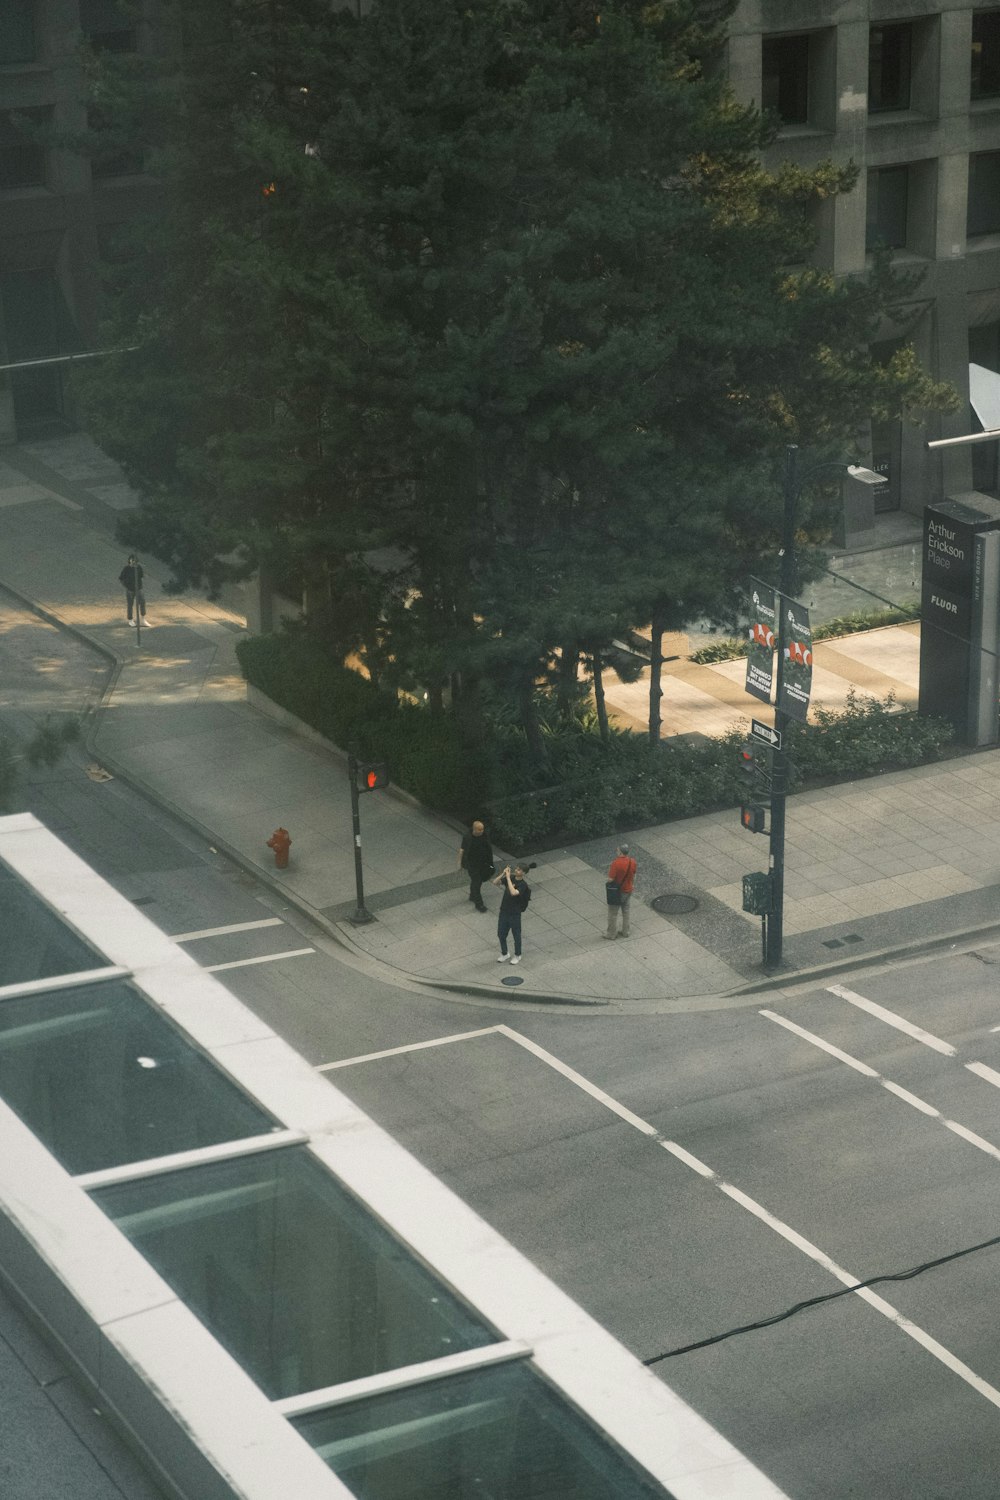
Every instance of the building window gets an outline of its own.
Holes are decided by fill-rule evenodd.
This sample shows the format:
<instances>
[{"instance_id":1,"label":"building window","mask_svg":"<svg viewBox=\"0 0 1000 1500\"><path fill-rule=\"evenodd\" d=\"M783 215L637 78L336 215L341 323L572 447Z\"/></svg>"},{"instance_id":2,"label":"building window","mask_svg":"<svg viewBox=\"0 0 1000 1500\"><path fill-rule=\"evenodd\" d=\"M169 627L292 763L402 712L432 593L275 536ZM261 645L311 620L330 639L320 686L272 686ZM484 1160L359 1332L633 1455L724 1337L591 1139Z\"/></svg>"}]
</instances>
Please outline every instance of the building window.
<instances>
[{"instance_id":1,"label":"building window","mask_svg":"<svg viewBox=\"0 0 1000 1500\"><path fill-rule=\"evenodd\" d=\"M80 0L80 26L93 51L123 53L136 51L136 33L132 17L124 11L118 0Z\"/></svg>"},{"instance_id":2,"label":"building window","mask_svg":"<svg viewBox=\"0 0 1000 1500\"><path fill-rule=\"evenodd\" d=\"M0 0L0 66L35 61L36 55L34 0Z\"/></svg>"},{"instance_id":3,"label":"building window","mask_svg":"<svg viewBox=\"0 0 1000 1500\"><path fill-rule=\"evenodd\" d=\"M1000 9L974 13L973 18L971 64L971 95L974 99L1000 95Z\"/></svg>"},{"instance_id":4,"label":"building window","mask_svg":"<svg viewBox=\"0 0 1000 1500\"><path fill-rule=\"evenodd\" d=\"M143 171L144 162L142 149L131 142L120 126L115 126L99 107L91 106L88 110L88 126L96 139L91 160L91 171L94 179L105 179L138 174Z\"/></svg>"},{"instance_id":5,"label":"building window","mask_svg":"<svg viewBox=\"0 0 1000 1500\"><path fill-rule=\"evenodd\" d=\"M0 111L0 190L6 190L42 186L46 184L46 147L32 133L48 124L51 111L47 108L34 108L15 111Z\"/></svg>"},{"instance_id":6,"label":"building window","mask_svg":"<svg viewBox=\"0 0 1000 1500\"><path fill-rule=\"evenodd\" d=\"M1000 150L970 155L969 163L967 234L969 238L986 235L1000 234Z\"/></svg>"},{"instance_id":7,"label":"building window","mask_svg":"<svg viewBox=\"0 0 1000 1500\"><path fill-rule=\"evenodd\" d=\"M866 251L873 251L878 245L900 250L906 246L909 187L909 167L902 165L869 170L867 178L866 242Z\"/></svg>"},{"instance_id":8,"label":"building window","mask_svg":"<svg viewBox=\"0 0 1000 1500\"><path fill-rule=\"evenodd\" d=\"M809 110L809 35L801 34L788 36L764 37L762 43L762 109L777 113L783 125L807 123Z\"/></svg>"},{"instance_id":9,"label":"building window","mask_svg":"<svg viewBox=\"0 0 1000 1500\"><path fill-rule=\"evenodd\" d=\"M869 38L869 65L868 106L869 114L910 109L911 85L911 57L912 27L908 24L871 26Z\"/></svg>"}]
</instances>

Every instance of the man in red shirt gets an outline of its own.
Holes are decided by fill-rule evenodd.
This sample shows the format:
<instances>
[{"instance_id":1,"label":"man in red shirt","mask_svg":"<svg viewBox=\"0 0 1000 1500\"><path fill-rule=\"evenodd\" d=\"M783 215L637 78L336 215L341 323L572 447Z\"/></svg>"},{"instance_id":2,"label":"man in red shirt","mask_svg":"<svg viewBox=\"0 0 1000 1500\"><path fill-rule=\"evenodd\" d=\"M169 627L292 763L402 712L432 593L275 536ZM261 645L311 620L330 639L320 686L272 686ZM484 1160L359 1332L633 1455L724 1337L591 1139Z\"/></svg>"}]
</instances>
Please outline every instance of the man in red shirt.
<instances>
[{"instance_id":1,"label":"man in red shirt","mask_svg":"<svg viewBox=\"0 0 1000 1500\"><path fill-rule=\"evenodd\" d=\"M628 843L622 843L617 846L616 856L611 863L608 871L607 880L617 885L620 891L620 904L608 904L608 915L607 930L604 936L606 940L612 940L618 937L627 938L629 934L629 908L637 867L635 859L630 856ZM617 931L619 911L621 915L621 932Z\"/></svg>"}]
</instances>

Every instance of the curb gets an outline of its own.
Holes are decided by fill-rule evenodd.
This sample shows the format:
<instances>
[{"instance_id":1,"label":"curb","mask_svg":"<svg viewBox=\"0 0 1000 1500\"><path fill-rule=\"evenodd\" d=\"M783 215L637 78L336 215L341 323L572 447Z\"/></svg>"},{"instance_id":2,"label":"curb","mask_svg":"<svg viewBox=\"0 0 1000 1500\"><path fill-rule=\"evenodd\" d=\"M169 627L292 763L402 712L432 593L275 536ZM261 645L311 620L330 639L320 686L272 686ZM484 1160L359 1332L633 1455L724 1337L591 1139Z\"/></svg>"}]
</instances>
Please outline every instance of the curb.
<instances>
[{"instance_id":1,"label":"curb","mask_svg":"<svg viewBox=\"0 0 1000 1500\"><path fill-rule=\"evenodd\" d=\"M387 982L445 995L464 996L497 1004L511 1002L591 1011L623 1006L620 997L584 997L553 992L542 993L475 983L463 983L409 974L384 962L353 941L341 923L333 923L306 900L167 797L152 788L118 760L99 751L95 742L103 714L126 663L124 658L80 629L22 594L1 578L0 587L29 611L98 654L108 663L109 674L97 701L84 712L88 723L83 742L87 752L111 768L116 776L155 806L161 809L311 922L340 948L383 974ZM954 931L807 968L790 969L717 993L717 998L734 1000L794 988L912 958L930 956L952 947L984 941L1000 941L1000 921L983 926ZM279 708L273 716L257 701L249 705L295 732L294 716ZM342 751L317 733L314 738L335 757L346 760ZM661 997L673 1004L709 998L702 995ZM399 798L419 808L421 804L395 789Z\"/></svg>"}]
</instances>

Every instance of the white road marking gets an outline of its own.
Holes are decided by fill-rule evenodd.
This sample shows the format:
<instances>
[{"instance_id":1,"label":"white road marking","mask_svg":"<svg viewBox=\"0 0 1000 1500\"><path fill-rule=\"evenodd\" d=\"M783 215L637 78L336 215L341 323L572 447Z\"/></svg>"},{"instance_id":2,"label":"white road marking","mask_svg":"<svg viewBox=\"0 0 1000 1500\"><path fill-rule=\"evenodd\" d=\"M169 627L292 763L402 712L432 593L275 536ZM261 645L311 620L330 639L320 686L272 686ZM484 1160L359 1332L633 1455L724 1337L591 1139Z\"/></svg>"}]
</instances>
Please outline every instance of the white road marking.
<instances>
[{"instance_id":1,"label":"white road marking","mask_svg":"<svg viewBox=\"0 0 1000 1500\"><path fill-rule=\"evenodd\" d=\"M880 1076L875 1069L846 1053L839 1048L801 1027L795 1023L767 1009L762 1009L759 1014L773 1021L826 1052L865 1076L878 1079Z\"/></svg>"},{"instance_id":2,"label":"white road marking","mask_svg":"<svg viewBox=\"0 0 1000 1500\"><path fill-rule=\"evenodd\" d=\"M992 1157L1000 1161L1000 1149L963 1125L945 1118L936 1108L891 1080L885 1078L873 1069L828 1043L823 1039L769 1010L760 1010L760 1015L776 1022L812 1044L829 1053L856 1070L876 1079L883 1088L925 1114L938 1120L944 1127Z\"/></svg>"},{"instance_id":3,"label":"white road marking","mask_svg":"<svg viewBox=\"0 0 1000 1500\"><path fill-rule=\"evenodd\" d=\"M920 1345L935 1358L996 1407L1000 1408L1000 1391L979 1376L967 1365L925 1331L901 1314L882 1298L867 1288L857 1290L856 1295L892 1321L903 1332Z\"/></svg>"},{"instance_id":4,"label":"white road marking","mask_svg":"<svg viewBox=\"0 0 1000 1500\"><path fill-rule=\"evenodd\" d=\"M723 1193L823 1268L837 1280L917 1343L948 1369L995 1406L1000 1408L1000 1391L991 1385L925 1331L903 1315L882 1297L859 1285L859 1278L841 1267L824 1252L739 1189L721 1179L712 1169L675 1142L660 1138L660 1146L701 1176L707 1178ZM501 1025L495 1029L526 1048L615 1113L649 1136L660 1136L655 1128L635 1115L581 1075L511 1028Z\"/></svg>"},{"instance_id":5,"label":"white road marking","mask_svg":"<svg viewBox=\"0 0 1000 1500\"><path fill-rule=\"evenodd\" d=\"M662 1140L658 1143L666 1150L680 1161L701 1175L713 1181L717 1181L715 1171L709 1167L683 1148L677 1142Z\"/></svg>"},{"instance_id":6,"label":"white road marking","mask_svg":"<svg viewBox=\"0 0 1000 1500\"><path fill-rule=\"evenodd\" d=\"M497 1030L539 1058L637 1130L649 1136L658 1137L660 1132L553 1055L523 1035L504 1025L499 1025Z\"/></svg>"},{"instance_id":7,"label":"white road marking","mask_svg":"<svg viewBox=\"0 0 1000 1500\"><path fill-rule=\"evenodd\" d=\"M957 1122L945 1119L941 1122L950 1130L979 1149L999 1160L1000 1160L1000 1150L982 1137Z\"/></svg>"},{"instance_id":8,"label":"white road marking","mask_svg":"<svg viewBox=\"0 0 1000 1500\"><path fill-rule=\"evenodd\" d=\"M714 1170L676 1142L663 1138L658 1130L545 1049L504 1024L370 1054L320 1067L319 1072L424 1048L499 1033L524 1048L638 1131L657 1140L660 1146L688 1168L709 1181L734 1202L820 1266L992 1404L1000 1409L1000 1391L984 1380L946 1348L880 1296L859 1284L859 1279L838 1265L832 1258L738 1188L722 1180ZM884 1082L876 1072L770 1011L762 1013L824 1048L863 1072ZM979 1139L950 1121L942 1122L977 1143ZM910 1096L914 1103L938 1116L937 1111ZM893 1090L905 1095L896 1085Z\"/></svg>"},{"instance_id":9,"label":"white road marking","mask_svg":"<svg viewBox=\"0 0 1000 1500\"><path fill-rule=\"evenodd\" d=\"M207 966L205 966L205 972L216 972L241 967L279 961L286 959L315 953L315 949L311 947L294 950L289 950L266 955Z\"/></svg>"},{"instance_id":10,"label":"white road marking","mask_svg":"<svg viewBox=\"0 0 1000 1500\"><path fill-rule=\"evenodd\" d=\"M842 1268L824 1252L739 1189L723 1181L719 1181L718 1185L721 1191L826 1270L844 1285L854 1290L858 1288L859 1278Z\"/></svg>"},{"instance_id":11,"label":"white road marking","mask_svg":"<svg viewBox=\"0 0 1000 1500\"><path fill-rule=\"evenodd\" d=\"M176 943L191 942L204 939L257 929L283 925L283 919L274 917L194 931L173 935L170 940Z\"/></svg>"},{"instance_id":12,"label":"white road marking","mask_svg":"<svg viewBox=\"0 0 1000 1500\"><path fill-rule=\"evenodd\" d=\"M983 1063L977 1062L969 1062L964 1065L966 1069L995 1086L1000 1088L1000 1074Z\"/></svg>"},{"instance_id":13,"label":"white road marking","mask_svg":"<svg viewBox=\"0 0 1000 1500\"><path fill-rule=\"evenodd\" d=\"M331 1071L372 1061L403 1054L413 1051L427 1049L498 1032L501 1028L497 1026L490 1027L404 1045L336 1061L318 1066L316 1071L321 1072Z\"/></svg>"},{"instance_id":14,"label":"white road marking","mask_svg":"<svg viewBox=\"0 0 1000 1500\"><path fill-rule=\"evenodd\" d=\"M901 1086L888 1079L880 1078L882 1085L890 1092L894 1094L905 1102L931 1117L940 1118L940 1112L934 1107L913 1094Z\"/></svg>"},{"instance_id":15,"label":"white road marking","mask_svg":"<svg viewBox=\"0 0 1000 1500\"><path fill-rule=\"evenodd\" d=\"M836 995L898 1030L903 1032L927 1046L945 1055L952 1056L957 1055L957 1048L910 1022L897 1014L854 992L839 985L827 986L828 992Z\"/></svg>"}]
</instances>

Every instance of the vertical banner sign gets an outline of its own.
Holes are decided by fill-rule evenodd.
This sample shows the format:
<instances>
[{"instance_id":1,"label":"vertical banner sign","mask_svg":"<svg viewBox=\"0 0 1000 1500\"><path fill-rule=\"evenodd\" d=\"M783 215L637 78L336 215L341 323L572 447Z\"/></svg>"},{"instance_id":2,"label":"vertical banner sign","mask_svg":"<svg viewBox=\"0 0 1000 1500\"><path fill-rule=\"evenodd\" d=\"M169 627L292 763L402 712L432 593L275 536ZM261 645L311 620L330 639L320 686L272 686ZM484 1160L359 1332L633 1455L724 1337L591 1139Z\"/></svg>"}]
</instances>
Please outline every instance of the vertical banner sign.
<instances>
[{"instance_id":1,"label":"vertical banner sign","mask_svg":"<svg viewBox=\"0 0 1000 1500\"><path fill-rule=\"evenodd\" d=\"M749 644L745 684L745 691L767 703L771 703L775 638L775 594L773 589L755 582L752 595L752 614L749 624Z\"/></svg>"},{"instance_id":2,"label":"vertical banner sign","mask_svg":"<svg viewBox=\"0 0 1000 1500\"><path fill-rule=\"evenodd\" d=\"M782 599L784 615L784 664L782 677L781 700L777 706L790 717L804 722L807 717L811 690L813 661L812 652L812 637L808 610L797 601Z\"/></svg>"}]
</instances>

